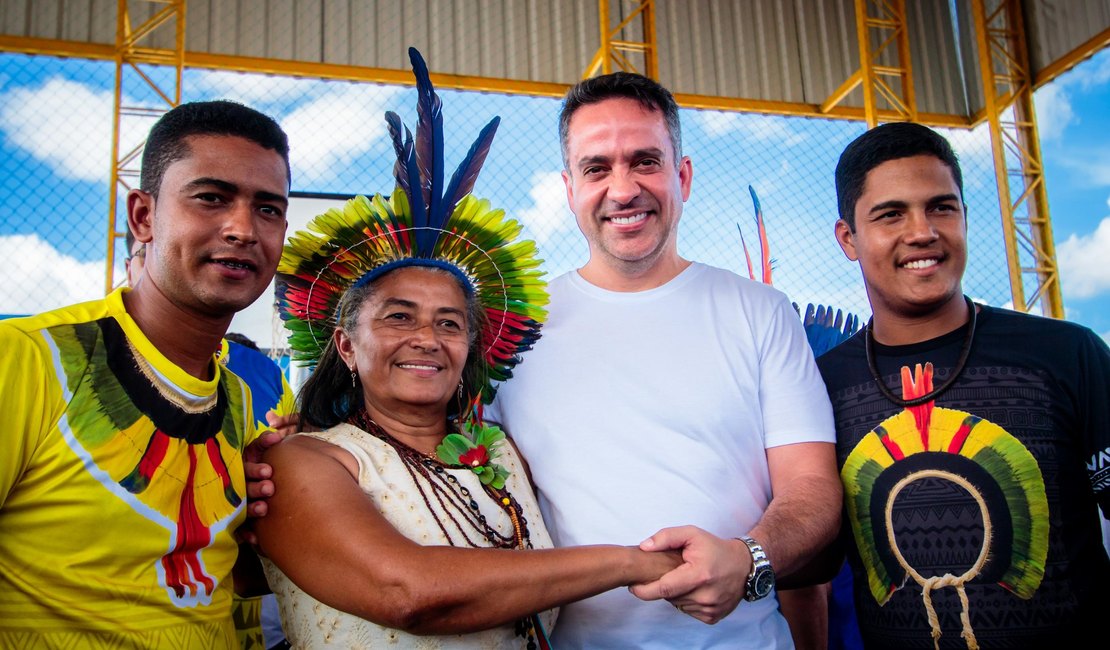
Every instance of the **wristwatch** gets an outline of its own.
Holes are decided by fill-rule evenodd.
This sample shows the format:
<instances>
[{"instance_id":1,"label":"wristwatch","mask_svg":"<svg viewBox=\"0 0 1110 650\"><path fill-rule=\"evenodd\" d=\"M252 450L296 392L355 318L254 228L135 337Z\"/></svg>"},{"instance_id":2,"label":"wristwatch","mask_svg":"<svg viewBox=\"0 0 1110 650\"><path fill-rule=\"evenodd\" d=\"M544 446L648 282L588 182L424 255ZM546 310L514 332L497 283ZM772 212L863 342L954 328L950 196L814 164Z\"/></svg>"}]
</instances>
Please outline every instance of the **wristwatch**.
<instances>
[{"instance_id":1,"label":"wristwatch","mask_svg":"<svg viewBox=\"0 0 1110 650\"><path fill-rule=\"evenodd\" d=\"M775 586L775 575L768 558L761 545L749 536L742 536L737 538L747 546L752 558L752 566L747 579L746 588L744 599L748 601L757 601L769 595Z\"/></svg>"}]
</instances>

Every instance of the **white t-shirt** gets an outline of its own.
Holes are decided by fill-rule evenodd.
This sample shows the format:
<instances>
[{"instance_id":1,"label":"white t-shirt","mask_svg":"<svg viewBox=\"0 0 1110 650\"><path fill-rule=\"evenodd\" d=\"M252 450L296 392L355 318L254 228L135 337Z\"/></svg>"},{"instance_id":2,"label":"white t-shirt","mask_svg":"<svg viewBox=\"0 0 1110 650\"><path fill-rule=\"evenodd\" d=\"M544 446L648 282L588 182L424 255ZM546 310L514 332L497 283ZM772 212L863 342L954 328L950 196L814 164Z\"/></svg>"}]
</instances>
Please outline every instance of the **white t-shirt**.
<instances>
[{"instance_id":1,"label":"white t-shirt","mask_svg":"<svg viewBox=\"0 0 1110 650\"><path fill-rule=\"evenodd\" d=\"M547 526L558 546L604 543L635 545L664 527L693 524L725 539L745 534L757 523L772 497L765 448L794 443L835 441L831 408L797 314L781 291L696 262L663 287L625 294L597 288L572 271L551 282L550 317L537 344L498 392L486 418L503 423L529 463ZM552 639L557 648L701 647L791 648L790 633L774 598L744 603L717 625L709 626L678 612L665 601L645 602L620 589L565 607Z\"/></svg>"}]
</instances>

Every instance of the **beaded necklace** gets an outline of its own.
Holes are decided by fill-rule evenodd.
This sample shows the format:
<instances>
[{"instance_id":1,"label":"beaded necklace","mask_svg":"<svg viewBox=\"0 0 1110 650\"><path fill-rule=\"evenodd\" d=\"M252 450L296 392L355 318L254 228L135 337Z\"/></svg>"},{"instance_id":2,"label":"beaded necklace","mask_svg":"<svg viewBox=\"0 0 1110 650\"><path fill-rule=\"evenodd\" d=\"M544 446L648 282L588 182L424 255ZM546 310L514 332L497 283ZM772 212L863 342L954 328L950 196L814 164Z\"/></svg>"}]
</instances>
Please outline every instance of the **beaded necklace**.
<instances>
[{"instance_id":1,"label":"beaded necklace","mask_svg":"<svg viewBox=\"0 0 1110 650\"><path fill-rule=\"evenodd\" d=\"M395 449L424 501L444 536L454 545L454 538L448 531L447 522L441 520L432 505L433 498L469 547L482 548L487 546L476 542L470 535L475 532L492 547L506 549L529 549L533 547L525 518L520 505L507 489L496 489L483 484L484 490L510 518L513 528L512 535L506 535L490 525L470 490L459 482L456 476L447 471L449 466L416 450L395 438L369 417L364 409L350 418L350 423L377 437Z\"/></svg>"},{"instance_id":2,"label":"beaded necklace","mask_svg":"<svg viewBox=\"0 0 1110 650\"><path fill-rule=\"evenodd\" d=\"M429 492L470 547L485 548L472 540L460 519L480 535L494 548L511 549L532 549L533 547L521 506L506 488L498 489L483 484L483 488L509 516L513 526L513 535L507 536L490 526L469 489L459 483L458 479L447 470L449 466L416 450L389 434L362 409L349 419L349 423L377 437L395 449L405 466L428 509L447 540L456 545L445 524L432 508ZM546 633L537 613L517 620L514 625L515 635L524 638L526 650L551 650Z\"/></svg>"}]
</instances>

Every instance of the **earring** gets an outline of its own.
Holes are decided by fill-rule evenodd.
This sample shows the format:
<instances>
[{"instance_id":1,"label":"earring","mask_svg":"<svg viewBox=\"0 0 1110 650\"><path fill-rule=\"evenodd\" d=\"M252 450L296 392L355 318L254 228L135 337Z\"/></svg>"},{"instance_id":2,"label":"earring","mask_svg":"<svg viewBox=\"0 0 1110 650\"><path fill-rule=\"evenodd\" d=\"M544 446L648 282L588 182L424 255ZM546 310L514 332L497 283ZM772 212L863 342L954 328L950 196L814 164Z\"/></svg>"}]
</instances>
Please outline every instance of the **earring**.
<instances>
[{"instance_id":1,"label":"earring","mask_svg":"<svg viewBox=\"0 0 1110 650\"><path fill-rule=\"evenodd\" d=\"M464 389L462 380L460 381L458 387L457 393L460 411L461 412L464 407L464 401L463 393Z\"/></svg>"},{"instance_id":2,"label":"earring","mask_svg":"<svg viewBox=\"0 0 1110 650\"><path fill-rule=\"evenodd\" d=\"M352 384L352 388L357 388L357 372L352 368L350 372L351 380Z\"/></svg>"}]
</instances>

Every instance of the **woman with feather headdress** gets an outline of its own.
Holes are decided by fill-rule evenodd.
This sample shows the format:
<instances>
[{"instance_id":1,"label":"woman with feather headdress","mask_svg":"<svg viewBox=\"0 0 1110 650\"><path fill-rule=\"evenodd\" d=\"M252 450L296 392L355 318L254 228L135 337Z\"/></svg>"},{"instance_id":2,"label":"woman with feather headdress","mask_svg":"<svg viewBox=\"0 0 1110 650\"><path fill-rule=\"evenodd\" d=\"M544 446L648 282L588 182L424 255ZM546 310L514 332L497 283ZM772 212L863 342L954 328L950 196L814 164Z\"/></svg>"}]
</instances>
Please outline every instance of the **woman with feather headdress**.
<instances>
[{"instance_id":1,"label":"woman with feather headdress","mask_svg":"<svg viewBox=\"0 0 1110 650\"><path fill-rule=\"evenodd\" d=\"M343 642L360 648L389 643L414 645L419 634L421 647L547 647L546 633L559 605L617 587L656 579L680 562L673 553L645 553L634 547L604 546L552 549L523 462L503 432L482 422L482 404L492 398L491 382L507 379L513 366L538 337L547 297L533 242L517 240L520 225L469 194L498 124L496 118L485 128L444 190L441 107L420 54L410 50L419 93L419 120L415 140L392 112L387 117L397 152L397 188L390 197L357 198L321 216L291 238L279 266L278 297L297 358L316 365L299 398L303 419L324 431L292 437L268 454L278 489L269 502L270 514L256 524L268 577L278 597L287 636L296 648Z\"/></svg>"}]
</instances>

